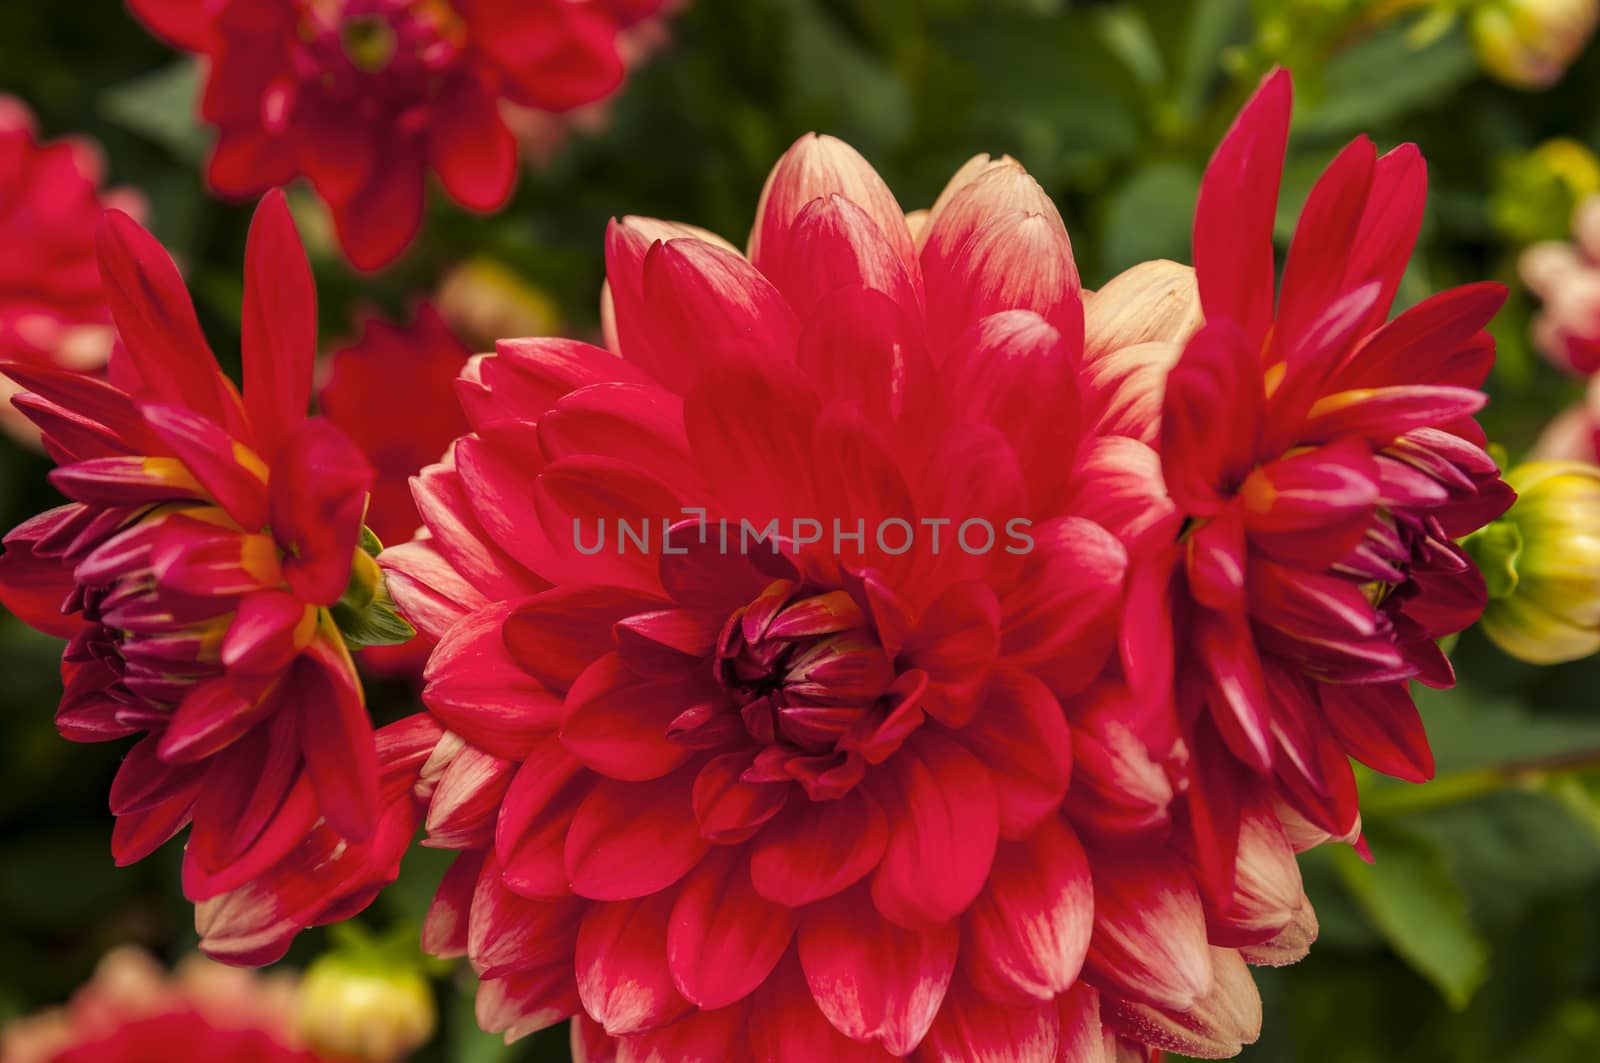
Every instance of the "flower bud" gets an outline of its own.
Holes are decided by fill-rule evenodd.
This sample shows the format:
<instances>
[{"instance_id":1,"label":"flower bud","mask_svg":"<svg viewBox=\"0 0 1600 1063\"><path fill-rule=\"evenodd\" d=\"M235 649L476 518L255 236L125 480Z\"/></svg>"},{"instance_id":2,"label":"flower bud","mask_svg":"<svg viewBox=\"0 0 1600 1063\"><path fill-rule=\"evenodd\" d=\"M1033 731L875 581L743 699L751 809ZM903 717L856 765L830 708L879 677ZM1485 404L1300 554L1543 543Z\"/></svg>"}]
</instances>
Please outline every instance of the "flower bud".
<instances>
[{"instance_id":1,"label":"flower bud","mask_svg":"<svg viewBox=\"0 0 1600 1063\"><path fill-rule=\"evenodd\" d=\"M1566 239L1579 204L1600 191L1600 161L1586 145L1565 136L1549 139L1530 152L1510 157L1498 165L1491 207L1495 227L1518 245ZM1533 253L1531 259L1523 264L1524 279L1544 298L1544 286L1558 280L1567 262L1553 261L1552 248L1542 248Z\"/></svg>"},{"instance_id":2,"label":"flower bud","mask_svg":"<svg viewBox=\"0 0 1600 1063\"><path fill-rule=\"evenodd\" d=\"M1490 599L1481 621L1484 632L1507 653L1534 664L1551 664L1578 659L1600 650L1600 467L1578 462L1533 462L1518 466L1505 479L1519 493L1518 501L1505 516L1463 542L1484 575Z\"/></svg>"},{"instance_id":3,"label":"flower bud","mask_svg":"<svg viewBox=\"0 0 1600 1063\"><path fill-rule=\"evenodd\" d=\"M1514 87L1529 89L1544 89L1558 82L1593 34L1600 7L1596 0L1500 0L1483 4L1472 11L1470 28L1473 46L1484 69L1494 78Z\"/></svg>"},{"instance_id":4,"label":"flower bud","mask_svg":"<svg viewBox=\"0 0 1600 1063\"><path fill-rule=\"evenodd\" d=\"M522 279L500 262L480 256L469 260L451 270L441 282L436 298L438 309L451 329L474 345L485 348L502 338L549 335L559 324L558 310L546 293Z\"/></svg>"},{"instance_id":5,"label":"flower bud","mask_svg":"<svg viewBox=\"0 0 1600 1063\"><path fill-rule=\"evenodd\" d=\"M363 1063L389 1063L404 1058L433 1036L437 1022L434 1000L428 983L415 967L381 961L377 956L339 953L325 955L312 964L302 979L296 1018L297 1033L317 1052Z\"/></svg>"}]
</instances>

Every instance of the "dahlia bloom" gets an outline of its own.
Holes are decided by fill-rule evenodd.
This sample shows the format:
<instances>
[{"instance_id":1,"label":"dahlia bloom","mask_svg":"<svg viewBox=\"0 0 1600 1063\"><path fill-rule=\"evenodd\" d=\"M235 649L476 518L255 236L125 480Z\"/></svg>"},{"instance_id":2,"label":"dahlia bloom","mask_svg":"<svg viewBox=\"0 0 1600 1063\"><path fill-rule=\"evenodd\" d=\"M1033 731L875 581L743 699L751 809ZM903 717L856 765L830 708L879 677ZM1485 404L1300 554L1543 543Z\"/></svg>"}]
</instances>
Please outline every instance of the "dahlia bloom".
<instances>
[{"instance_id":1,"label":"dahlia bloom","mask_svg":"<svg viewBox=\"0 0 1600 1063\"><path fill-rule=\"evenodd\" d=\"M472 211L497 211L512 194L518 167L516 141L501 115L501 102L558 113L606 97L619 88L625 71L616 47L619 30L653 11L660 3L614 4L559 0L129 0L132 10L157 34L210 62L200 115L219 132L206 174L216 193L245 199L304 175L329 207L345 255L360 269L380 269L400 255L421 228L426 174L433 172L453 200Z\"/></svg>"},{"instance_id":2,"label":"dahlia bloom","mask_svg":"<svg viewBox=\"0 0 1600 1063\"><path fill-rule=\"evenodd\" d=\"M0 242L7 250L0 263L0 359L81 371L100 371L110 356L112 344L111 320L94 253L95 234L103 208L113 205L137 215L144 209L139 194L127 189L102 189L104 163L97 146L86 140L72 137L41 144L32 114L21 100L0 94ZM39 432L6 401L17 389L8 381L0 378L0 428L36 446Z\"/></svg>"},{"instance_id":3,"label":"dahlia bloom","mask_svg":"<svg viewBox=\"0 0 1600 1063\"><path fill-rule=\"evenodd\" d=\"M1417 782L1432 776L1433 760L1406 681L1448 687L1454 674L1435 641L1474 623L1486 602L1483 580L1454 540L1485 525L1512 501L1472 416L1486 401L1480 389L1493 359L1493 341L1482 331L1505 297L1498 284L1471 285L1438 294L1389 321L1389 310L1418 231L1425 194L1424 163L1411 144L1379 157L1365 137L1352 142L1329 166L1307 199L1277 288L1271 232L1292 102L1288 74L1270 74L1219 146L1203 179L1194 229L1196 273L1205 321L1165 377L1159 444L1165 482L1181 522L1176 546L1151 557L1131 579L1127 650L1142 697L1174 696L1191 760L1190 822L1213 889L1233 880L1239 804L1274 796L1328 836L1354 837L1359 814L1349 755L1383 772Z\"/></svg>"},{"instance_id":4,"label":"dahlia bloom","mask_svg":"<svg viewBox=\"0 0 1600 1063\"><path fill-rule=\"evenodd\" d=\"M265 977L216 965L197 957L186 958L170 976L150 955L135 947L123 946L104 955L91 980L77 991L68 1005L16 1020L0 1031L0 1057L8 1063L145 1063L172 1058L173 1045L182 1045L189 1058L225 1063L320 1063L322 1058L299 1047L292 1031L297 984L293 978L280 974Z\"/></svg>"},{"instance_id":5,"label":"dahlia bloom","mask_svg":"<svg viewBox=\"0 0 1600 1063\"><path fill-rule=\"evenodd\" d=\"M65 693L55 721L63 735L74 741L107 741L138 735L112 784L113 852L120 865L141 859L192 821L184 867L185 890L194 900L233 888L293 849L319 819L352 844L372 837L380 815L378 765L363 698L346 646L390 619L362 524L371 473L359 451L332 423L306 417L315 349L315 293L311 273L281 193L273 193L259 207L249 236L243 313L244 397L219 370L174 264L154 238L123 213L107 212L99 236L99 260L120 343L109 383L53 368L11 362L0 367L26 391L12 400L43 432L45 446L58 465L50 480L70 502L27 521L7 535L0 563L0 601L35 628L69 639L61 664Z\"/></svg>"},{"instance_id":6,"label":"dahlia bloom","mask_svg":"<svg viewBox=\"0 0 1600 1063\"><path fill-rule=\"evenodd\" d=\"M429 952L468 957L479 974L478 1020L514 1038L574 1015L574 1051L588 1060L1137 1060L1158 1048L1225 1056L1256 1036L1260 1006L1245 964L1296 959L1314 934L1285 827L1265 796L1243 806L1235 894L1203 890L1180 819L1184 757L1171 707L1134 701L1113 654L1129 557L1174 524L1147 436L1158 408L1135 392L1197 324L1188 270L1157 262L1118 278L1085 304L1066 231L1054 206L1014 160L974 159L929 211L909 221L877 173L843 143L808 135L778 162L762 197L747 257L702 229L633 217L608 233L607 351L568 339L510 340L470 363L458 391L472 431L413 484L428 534L382 555L396 601L436 646L423 698L445 732L428 769L427 844L459 850L423 931Z\"/></svg>"}]
</instances>

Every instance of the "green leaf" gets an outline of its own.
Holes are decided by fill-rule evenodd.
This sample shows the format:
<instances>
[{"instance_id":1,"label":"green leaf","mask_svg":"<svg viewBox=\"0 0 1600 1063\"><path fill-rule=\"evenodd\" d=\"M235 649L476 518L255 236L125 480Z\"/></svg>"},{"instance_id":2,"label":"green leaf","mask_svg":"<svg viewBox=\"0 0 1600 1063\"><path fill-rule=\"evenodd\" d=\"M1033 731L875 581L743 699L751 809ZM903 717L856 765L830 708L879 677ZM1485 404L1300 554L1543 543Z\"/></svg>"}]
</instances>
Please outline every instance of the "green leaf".
<instances>
[{"instance_id":1,"label":"green leaf","mask_svg":"<svg viewBox=\"0 0 1600 1063\"><path fill-rule=\"evenodd\" d=\"M1458 28L1420 47L1402 22L1379 29L1333 57L1325 67L1318 100L1300 114L1299 133L1320 138L1333 138L1370 130L1441 99L1477 74L1477 62L1465 34Z\"/></svg>"},{"instance_id":2,"label":"green leaf","mask_svg":"<svg viewBox=\"0 0 1600 1063\"><path fill-rule=\"evenodd\" d=\"M1600 749L1600 717L1585 715L1532 714L1511 700L1486 694L1464 684L1446 692L1413 684L1413 696L1425 721L1440 775L1536 758L1550 757L1587 749Z\"/></svg>"},{"instance_id":3,"label":"green leaf","mask_svg":"<svg viewBox=\"0 0 1600 1063\"><path fill-rule=\"evenodd\" d=\"M1452 1008L1462 1010L1488 975L1489 946L1469 918L1466 899L1453 879L1442 852L1420 836L1390 827L1371 827L1366 836L1376 862L1367 865L1352 849L1336 849L1335 864L1342 882L1398 955L1440 991Z\"/></svg>"},{"instance_id":4,"label":"green leaf","mask_svg":"<svg viewBox=\"0 0 1600 1063\"><path fill-rule=\"evenodd\" d=\"M362 525L359 547L371 557L376 558L383 551L383 544L369 527Z\"/></svg>"},{"instance_id":5,"label":"green leaf","mask_svg":"<svg viewBox=\"0 0 1600 1063\"><path fill-rule=\"evenodd\" d=\"M188 164L200 164L207 153L209 137L197 121L200 86L200 60L186 59L149 74L109 88L101 97L101 109L110 120L167 148L179 160Z\"/></svg>"},{"instance_id":6,"label":"green leaf","mask_svg":"<svg viewBox=\"0 0 1600 1063\"><path fill-rule=\"evenodd\" d=\"M1138 172L1112 196L1107 212L1101 266L1109 276L1140 262L1160 257L1186 262L1189 258L1191 217L1199 185L1199 174L1190 164L1173 162L1154 165Z\"/></svg>"}]
</instances>

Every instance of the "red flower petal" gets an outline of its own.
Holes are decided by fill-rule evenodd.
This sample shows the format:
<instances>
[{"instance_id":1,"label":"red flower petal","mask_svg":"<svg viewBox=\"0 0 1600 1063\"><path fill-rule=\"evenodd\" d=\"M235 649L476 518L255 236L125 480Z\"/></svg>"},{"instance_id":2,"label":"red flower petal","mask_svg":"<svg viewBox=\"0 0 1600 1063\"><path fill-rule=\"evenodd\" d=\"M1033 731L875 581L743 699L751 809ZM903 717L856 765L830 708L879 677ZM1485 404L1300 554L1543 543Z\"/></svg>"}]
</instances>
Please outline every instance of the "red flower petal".
<instances>
[{"instance_id":1,"label":"red flower petal","mask_svg":"<svg viewBox=\"0 0 1600 1063\"><path fill-rule=\"evenodd\" d=\"M966 918L970 945L963 952L963 963L979 989L990 999L1019 1002L1028 997L1049 1001L1072 986L1080 973L1093 929L1095 904L1088 859L1072 830L1059 818L1050 818L1024 841L1000 844L991 877Z\"/></svg>"},{"instance_id":2,"label":"red flower petal","mask_svg":"<svg viewBox=\"0 0 1600 1063\"><path fill-rule=\"evenodd\" d=\"M742 751L714 757L701 768L695 779L693 794L695 813L702 835L709 840L722 845L747 840L785 807L791 788L788 783L747 783L740 778L752 763L752 752Z\"/></svg>"},{"instance_id":3,"label":"red flower petal","mask_svg":"<svg viewBox=\"0 0 1600 1063\"><path fill-rule=\"evenodd\" d=\"M752 882L761 895L776 902L797 907L832 896L863 878L879 864L888 841L888 823L881 807L858 787L831 801L793 801L787 809L762 830L753 845L750 858Z\"/></svg>"},{"instance_id":4,"label":"red flower petal","mask_svg":"<svg viewBox=\"0 0 1600 1063\"><path fill-rule=\"evenodd\" d=\"M684 996L703 1009L713 1010L746 998L771 972L791 941L799 917L793 909L765 900L752 886L746 860L741 852L724 850L701 862L680 887L667 932L667 954L675 984Z\"/></svg>"},{"instance_id":5,"label":"red flower petal","mask_svg":"<svg viewBox=\"0 0 1600 1063\"><path fill-rule=\"evenodd\" d=\"M1223 138L1206 169L1197 202L1193 238L1196 271L1206 318L1212 322L1230 320L1243 330L1247 345L1258 350L1273 319L1275 280L1272 236L1292 105L1291 79L1286 69L1270 71Z\"/></svg>"},{"instance_id":6,"label":"red flower petal","mask_svg":"<svg viewBox=\"0 0 1600 1063\"><path fill-rule=\"evenodd\" d=\"M685 709L719 693L711 677L698 674L679 680L657 680L638 676L627 669L614 652L594 662L575 682L567 695L561 729L562 742L583 764L611 778L638 782L658 778L674 770L693 751L669 738L669 726Z\"/></svg>"},{"instance_id":7,"label":"red flower petal","mask_svg":"<svg viewBox=\"0 0 1600 1063\"><path fill-rule=\"evenodd\" d=\"M680 773L647 783L630 783L601 779L579 805L566 839L565 860L571 886L579 895L596 900L624 900L653 893L677 882L702 859L709 847L699 833L689 797L689 780Z\"/></svg>"},{"instance_id":8,"label":"red flower petal","mask_svg":"<svg viewBox=\"0 0 1600 1063\"><path fill-rule=\"evenodd\" d=\"M270 487L272 532L286 555L283 571L292 591L312 604L327 605L338 601L347 587L373 474L361 451L332 423L318 417L298 424L272 461L273 471Z\"/></svg>"},{"instance_id":9,"label":"red flower petal","mask_svg":"<svg viewBox=\"0 0 1600 1063\"><path fill-rule=\"evenodd\" d=\"M510 611L503 626L506 649L517 663L552 690L565 693L587 668L616 649L613 626L634 614L660 609L665 600L629 588L579 585L554 588L526 599Z\"/></svg>"},{"instance_id":10,"label":"red flower petal","mask_svg":"<svg viewBox=\"0 0 1600 1063\"><path fill-rule=\"evenodd\" d=\"M288 703L298 706L302 722L302 749L319 804L331 825L345 838L355 842L366 839L374 829L378 813L378 767L371 726L352 663L342 645L335 647L319 639L313 641L291 670L285 695Z\"/></svg>"},{"instance_id":11,"label":"red flower petal","mask_svg":"<svg viewBox=\"0 0 1600 1063\"><path fill-rule=\"evenodd\" d=\"M220 424L229 424L223 401L228 390L197 321L189 295L172 259L154 237L124 212L109 209L103 218L97 242L106 295L120 338L147 397L185 407Z\"/></svg>"},{"instance_id":12,"label":"red flower petal","mask_svg":"<svg viewBox=\"0 0 1600 1063\"><path fill-rule=\"evenodd\" d=\"M1157 852L1137 855L1096 851L1090 863L1094 879L1095 926L1084 968L1095 984L1124 995L1179 1010L1191 1008L1212 991L1213 977L1203 911L1195 885L1174 855Z\"/></svg>"},{"instance_id":13,"label":"red flower petal","mask_svg":"<svg viewBox=\"0 0 1600 1063\"><path fill-rule=\"evenodd\" d=\"M561 699L521 669L508 653L501 630L515 603L500 602L482 608L451 628L433 651L425 672L424 700L445 726L481 749L509 759L521 760L537 738L558 728L563 709Z\"/></svg>"},{"instance_id":14,"label":"red flower petal","mask_svg":"<svg viewBox=\"0 0 1600 1063\"><path fill-rule=\"evenodd\" d=\"M982 707L972 723L960 731L960 742L992 772L1002 838L1021 838L1057 809L1066 793L1071 775L1073 739L1059 700L1039 681L1026 672L1001 668L991 676L980 697Z\"/></svg>"},{"instance_id":15,"label":"red flower petal","mask_svg":"<svg viewBox=\"0 0 1600 1063\"><path fill-rule=\"evenodd\" d=\"M259 450L268 455L274 454L293 428L305 419L316 350L317 308L315 286L307 258L282 191L276 189L263 198L252 220L246 252L241 348L244 378L244 396Z\"/></svg>"},{"instance_id":16,"label":"red flower petal","mask_svg":"<svg viewBox=\"0 0 1600 1063\"><path fill-rule=\"evenodd\" d=\"M677 991L668 961L668 926L674 903L673 894L664 892L636 900L590 905L579 929L575 953L578 992L585 1011L613 1037L655 1029L682 1017L695 1007Z\"/></svg>"},{"instance_id":17,"label":"red flower petal","mask_svg":"<svg viewBox=\"0 0 1600 1063\"><path fill-rule=\"evenodd\" d=\"M958 982L941 1008L918 1055L932 1063L1034 1063L1040 1061L1066 1059L1081 1063L1079 1057L1060 1057L1060 1016L1054 1003L1017 1007L996 1003Z\"/></svg>"},{"instance_id":18,"label":"red flower petal","mask_svg":"<svg viewBox=\"0 0 1600 1063\"><path fill-rule=\"evenodd\" d=\"M888 1063L895 1058L876 1040L860 1041L852 1039L839 1032L824 1016L813 999L795 950L791 950L757 992L751 1010L751 1045L756 1063L791 1063L798 1060L834 1063Z\"/></svg>"},{"instance_id":19,"label":"red flower petal","mask_svg":"<svg viewBox=\"0 0 1600 1063\"><path fill-rule=\"evenodd\" d=\"M904 926L941 924L967 907L977 895L989 873L998 834L998 811L991 774L972 754L948 738L923 731L911 740L872 777L890 823L889 841L872 883L872 899L886 918Z\"/></svg>"},{"instance_id":20,"label":"red flower petal","mask_svg":"<svg viewBox=\"0 0 1600 1063\"><path fill-rule=\"evenodd\" d=\"M428 128L428 158L450 196L470 210L492 212L504 206L515 186L518 162L517 141L501 116L497 103L486 87L470 76L453 77L436 104L444 111Z\"/></svg>"},{"instance_id":21,"label":"red flower petal","mask_svg":"<svg viewBox=\"0 0 1600 1063\"><path fill-rule=\"evenodd\" d=\"M819 1008L836 1029L855 1040L877 1039L893 1055L906 1055L922 1041L939 1010L953 973L960 933L953 924L926 930L906 930L885 921L869 902L865 890L855 890L808 909L798 932L798 950L805 977Z\"/></svg>"}]
</instances>

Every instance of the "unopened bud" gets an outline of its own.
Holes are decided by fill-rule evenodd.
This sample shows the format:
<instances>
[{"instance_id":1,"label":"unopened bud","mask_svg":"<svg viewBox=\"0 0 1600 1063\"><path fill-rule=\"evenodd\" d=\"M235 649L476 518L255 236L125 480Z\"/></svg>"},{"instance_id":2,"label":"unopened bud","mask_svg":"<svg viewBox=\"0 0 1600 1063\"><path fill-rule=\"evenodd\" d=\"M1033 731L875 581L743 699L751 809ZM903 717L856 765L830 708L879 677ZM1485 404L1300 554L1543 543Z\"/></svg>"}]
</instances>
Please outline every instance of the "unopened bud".
<instances>
[{"instance_id":1,"label":"unopened bud","mask_svg":"<svg viewBox=\"0 0 1600 1063\"><path fill-rule=\"evenodd\" d=\"M1484 69L1498 80L1517 88L1544 89L1558 82L1592 36L1600 10L1600 0L1490 0L1472 10L1470 28L1474 48Z\"/></svg>"},{"instance_id":2,"label":"unopened bud","mask_svg":"<svg viewBox=\"0 0 1600 1063\"><path fill-rule=\"evenodd\" d=\"M1520 496L1507 514L1463 542L1485 578L1490 599L1481 621L1484 632L1509 655L1536 664L1552 664L1578 659L1600 650L1600 467L1580 462L1532 462L1514 468L1505 478Z\"/></svg>"},{"instance_id":3,"label":"unopened bud","mask_svg":"<svg viewBox=\"0 0 1600 1063\"><path fill-rule=\"evenodd\" d=\"M1566 240L1577 207L1587 198L1600 192L1600 161L1590 149L1572 138L1558 137L1546 141L1530 152L1512 157L1498 164L1491 210L1496 227L1514 242L1523 246L1538 241ZM1536 284L1561 263L1537 261L1540 256L1550 259L1550 249L1541 249L1532 264Z\"/></svg>"},{"instance_id":4,"label":"unopened bud","mask_svg":"<svg viewBox=\"0 0 1600 1063\"><path fill-rule=\"evenodd\" d=\"M415 968L378 962L372 957L330 954L315 961L302 979L296 1016L297 1031L309 1047L322 1054L364 1063L390 1063L404 1058L434 1035L437 1019L433 995L427 981Z\"/></svg>"},{"instance_id":5,"label":"unopened bud","mask_svg":"<svg viewBox=\"0 0 1600 1063\"><path fill-rule=\"evenodd\" d=\"M487 348L497 339L549 335L559 326L559 315L554 303L543 291L525 281L499 261L479 256L451 269L441 283L436 298L437 307L452 330L476 347Z\"/></svg>"}]
</instances>

